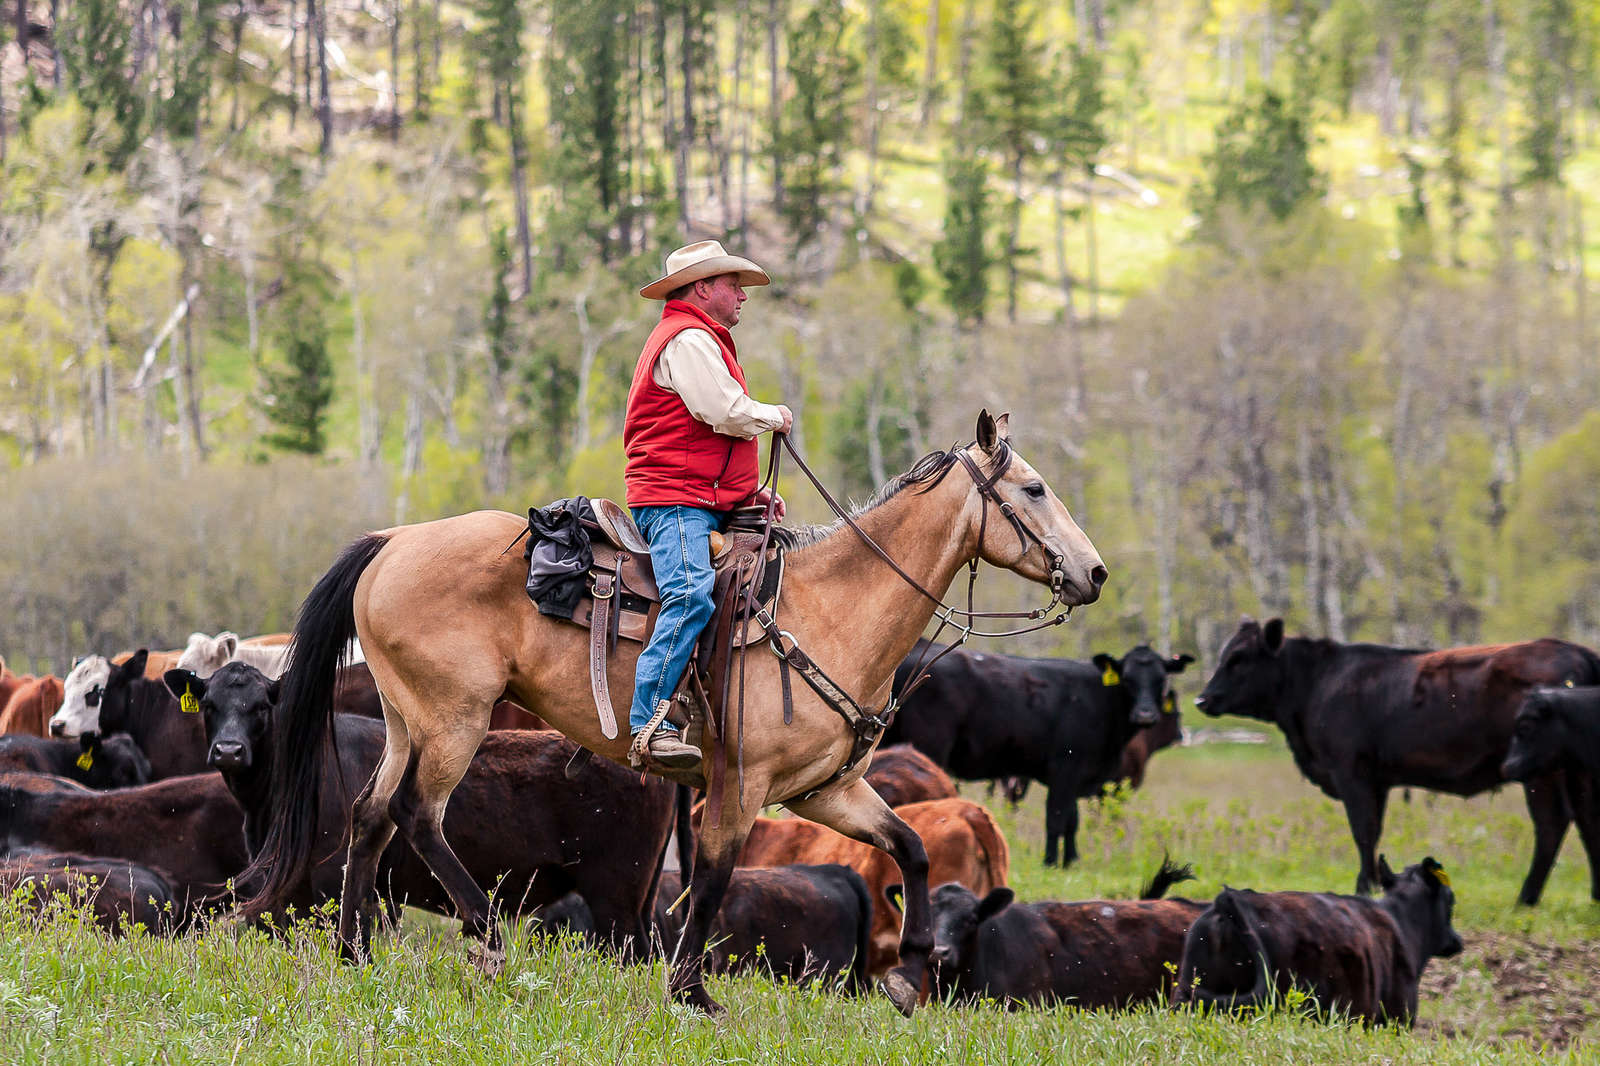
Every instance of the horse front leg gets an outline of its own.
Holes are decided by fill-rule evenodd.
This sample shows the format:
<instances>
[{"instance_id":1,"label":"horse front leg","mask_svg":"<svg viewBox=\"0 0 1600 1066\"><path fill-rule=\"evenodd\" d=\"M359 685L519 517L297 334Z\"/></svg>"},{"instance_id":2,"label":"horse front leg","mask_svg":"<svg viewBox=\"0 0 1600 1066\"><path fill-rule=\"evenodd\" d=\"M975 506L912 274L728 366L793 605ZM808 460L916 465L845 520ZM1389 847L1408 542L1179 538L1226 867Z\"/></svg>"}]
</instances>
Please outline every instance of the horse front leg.
<instances>
[{"instance_id":1,"label":"horse front leg","mask_svg":"<svg viewBox=\"0 0 1600 1066\"><path fill-rule=\"evenodd\" d=\"M890 854L901 871L903 890L903 919L899 949L900 965L889 972L882 981L885 992L900 1012L909 1017L919 1004L928 971L928 961L933 945L928 879L929 863L921 838L885 804L881 797L861 778L846 786L829 790L808 800L787 805L797 814ZM882 908L886 901L873 899L873 908Z\"/></svg>"},{"instance_id":2,"label":"horse front leg","mask_svg":"<svg viewBox=\"0 0 1600 1066\"><path fill-rule=\"evenodd\" d=\"M739 812L736 793L730 789L718 826L711 826L709 815L699 828L693 872L690 878L690 901L688 917L678 943L666 945L673 967L668 990L677 1000L700 1012L710 1015L721 1015L726 1010L706 992L703 984L706 949L713 924L726 892L732 872L759 810L759 805L749 803L746 812Z\"/></svg>"}]
</instances>

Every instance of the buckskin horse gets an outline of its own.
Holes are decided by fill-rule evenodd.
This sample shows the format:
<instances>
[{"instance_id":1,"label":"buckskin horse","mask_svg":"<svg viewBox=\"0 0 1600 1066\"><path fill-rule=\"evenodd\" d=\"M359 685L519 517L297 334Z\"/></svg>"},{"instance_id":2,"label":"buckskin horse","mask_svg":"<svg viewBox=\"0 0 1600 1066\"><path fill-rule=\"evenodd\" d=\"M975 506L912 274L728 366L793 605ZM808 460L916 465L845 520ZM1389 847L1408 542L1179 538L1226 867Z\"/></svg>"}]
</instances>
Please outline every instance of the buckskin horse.
<instances>
[{"instance_id":1,"label":"buckskin horse","mask_svg":"<svg viewBox=\"0 0 1600 1066\"><path fill-rule=\"evenodd\" d=\"M483 511L369 534L349 545L302 604L280 697L277 749L291 754L275 766L267 837L252 869L261 887L242 912L248 920L270 912L311 858L319 761L327 757L331 694L341 649L357 635L381 694L388 739L380 764L354 804L338 934L341 954L353 962L369 957L377 860L397 828L444 885L461 917L472 961L487 976L497 976L505 959L491 903L448 847L440 828L446 803L488 729L493 705L512 698L585 748L625 763L629 737L605 738L592 696L586 629L540 615L524 592L526 572L520 553L508 552L527 523L509 512ZM785 635L859 708L884 708L895 670L937 611L948 622L952 611L939 603L959 569L980 559L1052 588L1051 605L1078 606L1096 601L1108 573L1094 547L1044 480L1009 445L1008 418L981 413L974 443L926 456L840 525L800 537L788 551L776 614ZM932 944L926 854L920 840L862 779L877 737L862 751L847 713L803 685L792 685L792 722L786 724L779 658L754 647L746 657L743 732L722 749L728 781L717 816L706 818L697 845L686 934L669 989L682 1003L712 1014L722 1010L703 988L703 946L749 828L764 806L774 804L887 852L903 872L906 899L898 965L883 984L897 1008L909 1015L917 1005ZM611 690L631 691L636 652L620 645L608 667Z\"/></svg>"}]
</instances>

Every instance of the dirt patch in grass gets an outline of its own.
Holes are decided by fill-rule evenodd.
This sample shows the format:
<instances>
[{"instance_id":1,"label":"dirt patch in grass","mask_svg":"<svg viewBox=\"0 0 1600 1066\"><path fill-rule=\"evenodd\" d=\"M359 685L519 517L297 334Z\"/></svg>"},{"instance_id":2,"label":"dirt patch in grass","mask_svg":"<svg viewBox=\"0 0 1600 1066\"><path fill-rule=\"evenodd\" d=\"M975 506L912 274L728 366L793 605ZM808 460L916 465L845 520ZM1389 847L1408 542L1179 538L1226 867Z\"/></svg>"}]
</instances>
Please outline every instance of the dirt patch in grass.
<instances>
[{"instance_id":1,"label":"dirt patch in grass","mask_svg":"<svg viewBox=\"0 0 1600 1066\"><path fill-rule=\"evenodd\" d=\"M1526 1041L1562 1050L1587 1033L1586 1044L1600 1035L1600 1005L1594 1000L1600 985L1600 941L1584 940L1569 944L1544 943L1516 934L1477 932L1470 935L1468 950L1456 966L1449 960L1434 960L1422 980L1423 1019L1418 1027L1446 1035L1471 1034L1488 1040Z\"/></svg>"}]
</instances>

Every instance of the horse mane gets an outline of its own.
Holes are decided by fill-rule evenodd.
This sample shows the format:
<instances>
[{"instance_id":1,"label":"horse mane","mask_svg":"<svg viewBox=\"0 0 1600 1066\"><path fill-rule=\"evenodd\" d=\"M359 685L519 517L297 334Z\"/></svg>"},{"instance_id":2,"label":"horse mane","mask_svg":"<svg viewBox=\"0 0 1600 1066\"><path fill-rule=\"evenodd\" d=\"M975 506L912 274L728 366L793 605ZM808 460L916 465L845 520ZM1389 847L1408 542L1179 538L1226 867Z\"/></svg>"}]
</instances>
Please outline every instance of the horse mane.
<instances>
[{"instance_id":1,"label":"horse mane","mask_svg":"<svg viewBox=\"0 0 1600 1066\"><path fill-rule=\"evenodd\" d=\"M907 471L893 478L878 489L863 503L853 505L849 512L851 519L858 519L907 489L920 486L918 492L927 492L939 484L957 461L963 445L957 444L946 450L931 452L923 456ZM773 527L773 540L786 550L798 550L821 542L843 527L844 523L842 519L829 524L792 527L777 525Z\"/></svg>"}]
</instances>

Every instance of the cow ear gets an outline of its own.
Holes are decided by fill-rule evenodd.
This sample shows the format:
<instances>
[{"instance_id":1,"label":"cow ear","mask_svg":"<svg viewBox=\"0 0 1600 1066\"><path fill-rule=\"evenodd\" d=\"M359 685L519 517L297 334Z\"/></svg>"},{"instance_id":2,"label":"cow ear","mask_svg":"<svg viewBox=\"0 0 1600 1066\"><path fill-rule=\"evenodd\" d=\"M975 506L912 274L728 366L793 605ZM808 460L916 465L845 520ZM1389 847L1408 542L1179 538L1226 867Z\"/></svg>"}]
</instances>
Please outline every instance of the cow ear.
<instances>
[{"instance_id":1,"label":"cow ear","mask_svg":"<svg viewBox=\"0 0 1600 1066\"><path fill-rule=\"evenodd\" d=\"M163 682L173 697L182 701L187 693L197 700L205 696L206 682L188 669L173 668L166 671L163 676Z\"/></svg>"},{"instance_id":2,"label":"cow ear","mask_svg":"<svg viewBox=\"0 0 1600 1066\"><path fill-rule=\"evenodd\" d=\"M229 632L224 632L217 635L215 649L227 660L231 660L236 653L239 639L235 633Z\"/></svg>"},{"instance_id":3,"label":"cow ear","mask_svg":"<svg viewBox=\"0 0 1600 1066\"><path fill-rule=\"evenodd\" d=\"M884 895L889 904L895 911L903 913L903 886L899 883L894 883L886 886L883 890Z\"/></svg>"},{"instance_id":4,"label":"cow ear","mask_svg":"<svg viewBox=\"0 0 1600 1066\"><path fill-rule=\"evenodd\" d=\"M994 888L978 905L976 915L977 921L983 921L996 915L1009 906L1015 900L1015 894L1013 890L1007 887Z\"/></svg>"},{"instance_id":5,"label":"cow ear","mask_svg":"<svg viewBox=\"0 0 1600 1066\"><path fill-rule=\"evenodd\" d=\"M149 654L148 649L141 648L131 656L126 662L116 669L120 677L131 679L142 677L146 667Z\"/></svg>"},{"instance_id":6,"label":"cow ear","mask_svg":"<svg viewBox=\"0 0 1600 1066\"><path fill-rule=\"evenodd\" d=\"M1164 664L1166 672L1170 674L1182 673L1189 664L1195 661L1195 657L1186 653L1182 653L1166 660Z\"/></svg>"},{"instance_id":7,"label":"cow ear","mask_svg":"<svg viewBox=\"0 0 1600 1066\"><path fill-rule=\"evenodd\" d=\"M1103 653L1097 653L1092 658L1092 662L1101 673L1102 684L1106 687L1113 687L1121 683L1121 662L1111 655Z\"/></svg>"},{"instance_id":8,"label":"cow ear","mask_svg":"<svg viewBox=\"0 0 1600 1066\"><path fill-rule=\"evenodd\" d=\"M1380 855L1378 872L1380 884L1384 891L1389 891L1397 884L1398 878L1389 865L1384 855Z\"/></svg>"},{"instance_id":9,"label":"cow ear","mask_svg":"<svg viewBox=\"0 0 1600 1066\"><path fill-rule=\"evenodd\" d=\"M986 409L981 410L977 420L975 435L976 443L983 451L988 452L994 449L998 436L995 422Z\"/></svg>"},{"instance_id":10,"label":"cow ear","mask_svg":"<svg viewBox=\"0 0 1600 1066\"><path fill-rule=\"evenodd\" d=\"M1266 623L1262 631L1264 645L1269 653L1275 654L1282 648L1284 637L1284 626L1282 618L1273 618Z\"/></svg>"},{"instance_id":11,"label":"cow ear","mask_svg":"<svg viewBox=\"0 0 1600 1066\"><path fill-rule=\"evenodd\" d=\"M1450 880L1443 867L1432 856L1428 856L1421 863L1421 869L1425 882L1432 888L1436 890L1440 887L1450 887Z\"/></svg>"}]
</instances>

